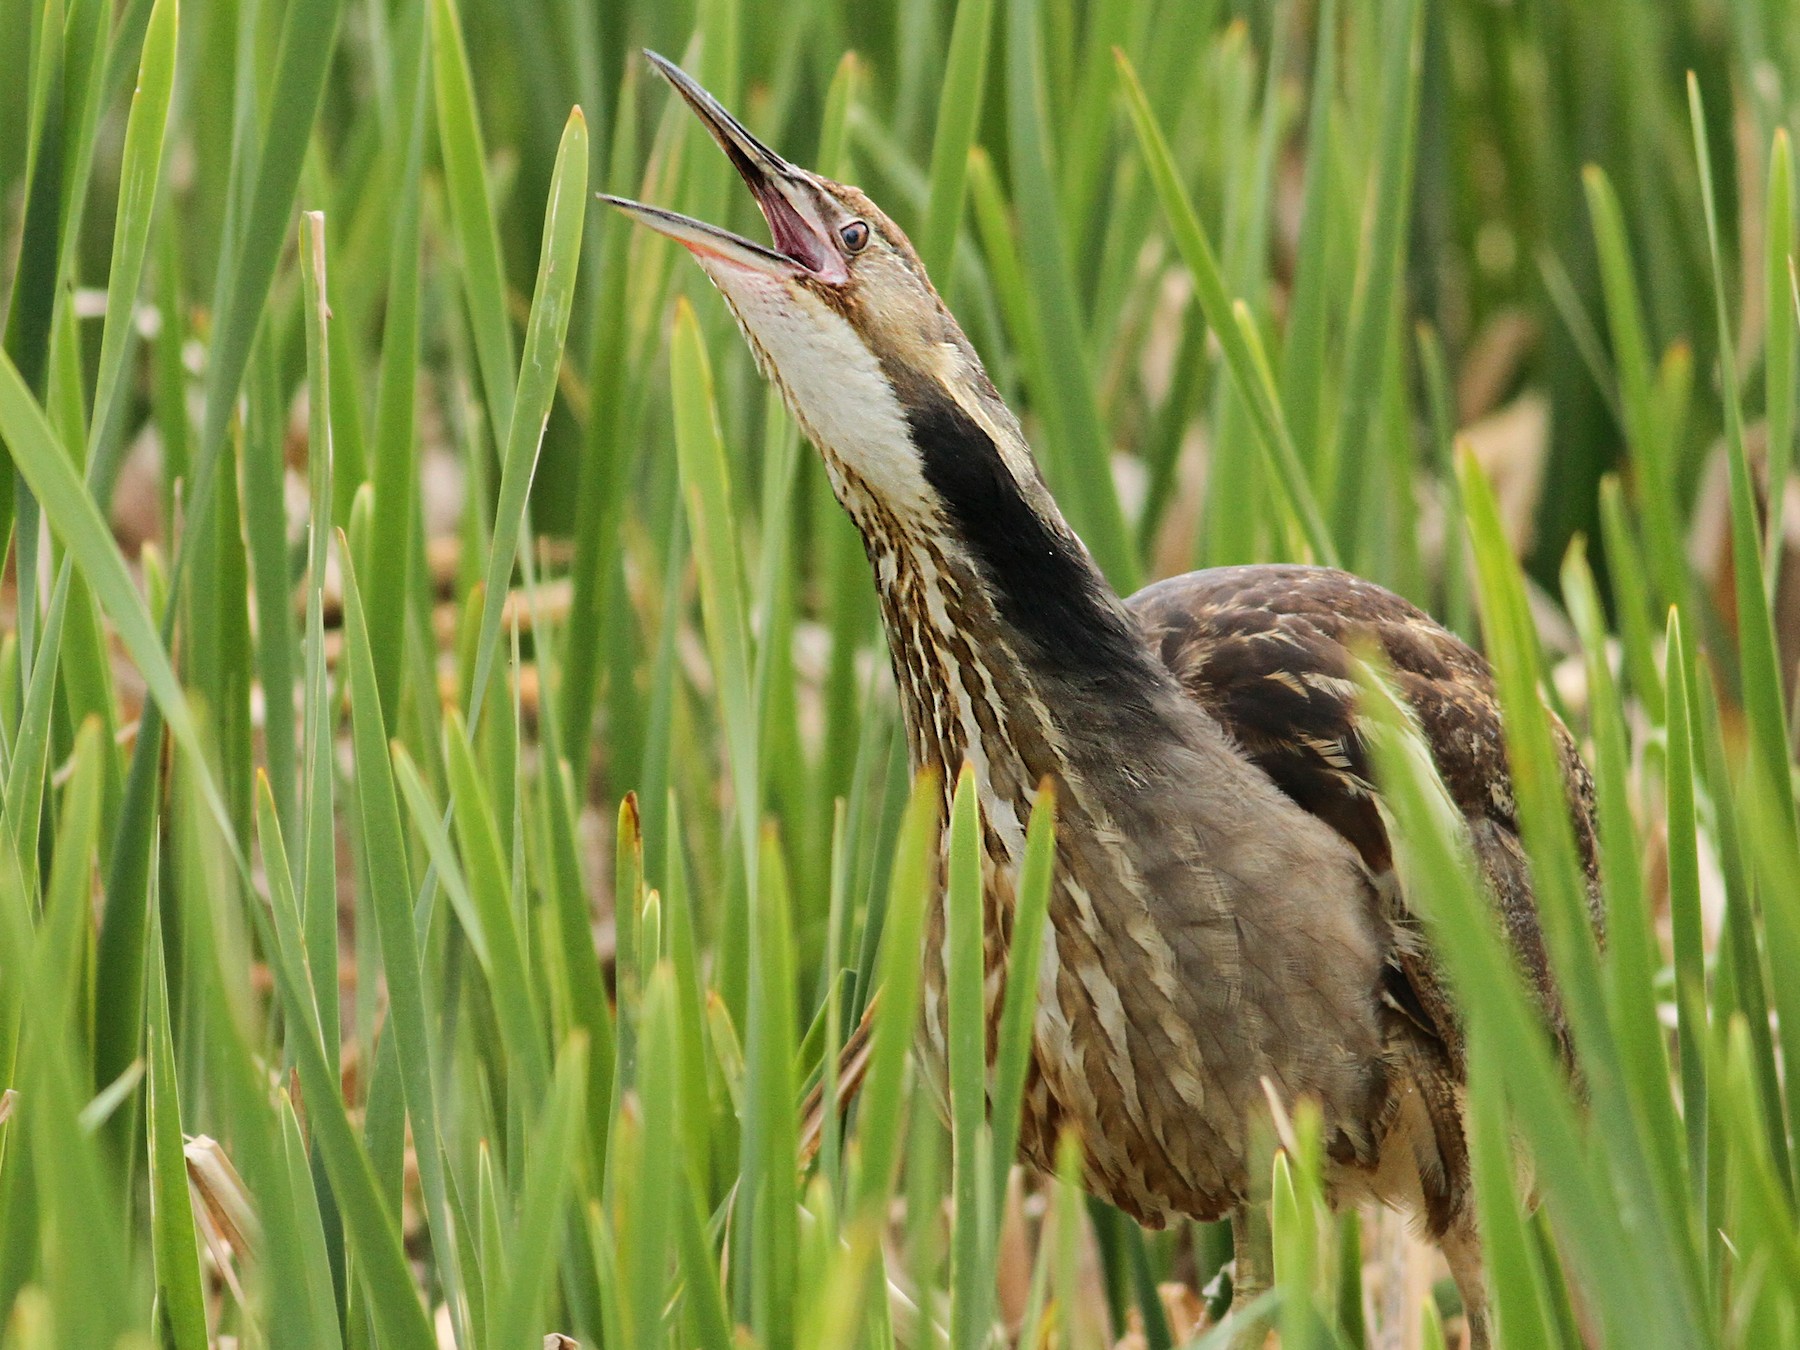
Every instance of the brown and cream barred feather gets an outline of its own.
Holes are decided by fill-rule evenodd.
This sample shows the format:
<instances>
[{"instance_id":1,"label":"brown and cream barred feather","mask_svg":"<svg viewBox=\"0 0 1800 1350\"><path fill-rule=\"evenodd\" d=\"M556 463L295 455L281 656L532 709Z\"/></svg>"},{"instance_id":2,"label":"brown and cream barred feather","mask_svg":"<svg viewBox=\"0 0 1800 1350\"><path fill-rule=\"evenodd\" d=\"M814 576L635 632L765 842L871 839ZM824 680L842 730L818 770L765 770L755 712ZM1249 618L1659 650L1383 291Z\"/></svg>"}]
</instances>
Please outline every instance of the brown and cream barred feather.
<instances>
[{"instance_id":1,"label":"brown and cream barred feather","mask_svg":"<svg viewBox=\"0 0 1800 1350\"><path fill-rule=\"evenodd\" d=\"M1359 651L1377 650L1389 665L1395 690L1410 706L1451 798L1468 822L1471 840L1519 962L1567 1054L1567 1032L1551 982L1518 825L1497 694L1487 661L1424 612L1382 587L1337 569L1260 565L1202 570L1153 584L1128 600L1155 651L1189 693L1233 735L1240 747L1292 800L1336 829L1357 851L1376 879L1392 875L1393 853L1378 806L1367 744L1358 711L1354 666ZM1591 778L1568 729L1553 717L1578 848L1588 877L1592 922L1601 927ZM1425 944L1399 944L1404 976L1434 1032L1444 1040L1461 1072L1461 1032ZM1402 897L1398 925L1417 926Z\"/></svg>"},{"instance_id":2,"label":"brown and cream barred feather","mask_svg":"<svg viewBox=\"0 0 1800 1350\"><path fill-rule=\"evenodd\" d=\"M1386 660L1395 688L1411 708L1449 794L1467 821L1472 845L1519 963L1566 1058L1570 1052L1567 1029L1549 970L1516 813L1497 696L1487 662L1462 641L1403 598L1346 572L1322 568L1260 565L1203 570L1153 584L1127 601L1151 650L1257 766L1293 801L1331 826L1356 849L1388 905L1395 945L1383 996L1420 1034L1412 1071L1425 1093L1441 1156L1452 1174L1428 1190L1430 1226L1440 1234L1468 1178L1458 1099L1465 1073L1462 1025L1421 924L1399 888L1358 708L1355 661L1373 648ZM1591 778L1565 725L1553 720L1596 932L1601 926ZM847 1083L861 1076L863 1037L846 1045ZM823 1105L814 1099L807 1114L815 1126Z\"/></svg>"},{"instance_id":3,"label":"brown and cream barred feather","mask_svg":"<svg viewBox=\"0 0 1800 1350\"><path fill-rule=\"evenodd\" d=\"M1394 593L1340 570L1294 566L1243 566L1195 572L1152 585L1127 601L1164 664L1286 795L1339 832L1362 857L1385 901L1394 941L1382 997L1418 1029L1407 1055L1435 1136L1437 1159L1421 1159L1428 1228L1441 1238L1467 1199L1469 1159L1460 1120L1465 1068L1463 1027L1419 919L1399 887L1358 707L1353 663L1372 648L1386 660L1395 689L1410 707L1450 796L1467 821L1472 846L1521 969L1566 1060L1573 1058L1568 1029L1551 975L1518 823L1496 689L1486 660L1429 616ZM1591 920L1603 934L1590 776L1566 727L1553 717L1572 821L1587 877Z\"/></svg>"}]
</instances>

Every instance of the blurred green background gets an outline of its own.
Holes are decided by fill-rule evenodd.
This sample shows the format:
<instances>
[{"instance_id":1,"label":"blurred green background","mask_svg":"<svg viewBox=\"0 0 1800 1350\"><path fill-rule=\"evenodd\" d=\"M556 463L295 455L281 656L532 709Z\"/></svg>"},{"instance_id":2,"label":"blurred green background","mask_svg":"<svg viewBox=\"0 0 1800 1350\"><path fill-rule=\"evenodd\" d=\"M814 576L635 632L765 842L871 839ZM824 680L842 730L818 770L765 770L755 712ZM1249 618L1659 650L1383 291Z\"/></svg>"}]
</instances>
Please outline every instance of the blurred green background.
<instances>
[{"instance_id":1,"label":"blurred green background","mask_svg":"<svg viewBox=\"0 0 1800 1350\"><path fill-rule=\"evenodd\" d=\"M0 0L1 535L9 541L0 665L0 1105L0 1344L534 1345L552 1328L607 1345L984 1345L997 1324L1026 1343L1174 1345L1222 1309L1229 1234L1203 1224L1153 1236L1043 1177L1006 1180L1008 1064L951 1083L957 1141L907 1066L931 795L903 827L910 789L871 583L858 539L697 268L590 199L601 188L761 233L731 168L637 54L675 57L782 154L863 187L909 232L1028 433L1064 510L1119 588L1200 565L1332 558L1410 596L1491 654L1508 704L1523 812L1590 1096L1556 1078L1405 761L1388 785L1443 877L1453 976L1471 1016L1471 1123L1504 1345L1800 1345L1800 1093L1800 865L1787 710L1800 633L1789 493L1797 371L1791 128L1800 109L1800 29L1790 0L870 0L864 3L409 0ZM1281 1332L1290 1345L1432 1344L1457 1317L1431 1256L1387 1217L1328 1217L1306 1119L1274 1164ZM1580 735L1600 786L1611 946L1583 937L1553 796L1531 788L1540 688ZM816 1112L864 1043L854 1033L884 977L863 1108ZM1531 1151L1545 1205L1528 1216L1507 1147Z\"/></svg>"}]
</instances>

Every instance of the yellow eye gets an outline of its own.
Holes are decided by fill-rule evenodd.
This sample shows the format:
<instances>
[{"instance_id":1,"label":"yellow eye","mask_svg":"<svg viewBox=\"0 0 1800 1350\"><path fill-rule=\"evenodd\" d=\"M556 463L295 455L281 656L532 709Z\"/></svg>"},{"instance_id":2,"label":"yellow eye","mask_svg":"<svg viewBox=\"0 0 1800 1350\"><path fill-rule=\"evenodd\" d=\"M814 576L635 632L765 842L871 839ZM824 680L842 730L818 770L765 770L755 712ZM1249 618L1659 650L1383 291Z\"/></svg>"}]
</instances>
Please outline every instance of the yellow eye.
<instances>
[{"instance_id":1,"label":"yellow eye","mask_svg":"<svg viewBox=\"0 0 1800 1350\"><path fill-rule=\"evenodd\" d=\"M870 240L870 228L863 220L853 220L840 228L840 238L846 250L853 254L862 251Z\"/></svg>"}]
</instances>

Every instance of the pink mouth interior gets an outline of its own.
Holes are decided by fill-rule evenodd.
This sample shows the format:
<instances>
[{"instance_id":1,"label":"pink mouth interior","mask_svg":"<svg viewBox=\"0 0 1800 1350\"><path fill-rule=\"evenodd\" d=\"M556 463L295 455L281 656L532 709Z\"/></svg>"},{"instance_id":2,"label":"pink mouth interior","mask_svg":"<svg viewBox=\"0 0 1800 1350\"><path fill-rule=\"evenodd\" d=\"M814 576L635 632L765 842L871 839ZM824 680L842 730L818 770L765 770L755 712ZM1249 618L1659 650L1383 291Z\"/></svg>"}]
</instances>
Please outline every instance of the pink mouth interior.
<instances>
[{"instance_id":1,"label":"pink mouth interior","mask_svg":"<svg viewBox=\"0 0 1800 1350\"><path fill-rule=\"evenodd\" d=\"M758 183L753 186L753 192L772 233L774 249L817 274L826 271L828 262L814 232L778 188L769 183Z\"/></svg>"}]
</instances>

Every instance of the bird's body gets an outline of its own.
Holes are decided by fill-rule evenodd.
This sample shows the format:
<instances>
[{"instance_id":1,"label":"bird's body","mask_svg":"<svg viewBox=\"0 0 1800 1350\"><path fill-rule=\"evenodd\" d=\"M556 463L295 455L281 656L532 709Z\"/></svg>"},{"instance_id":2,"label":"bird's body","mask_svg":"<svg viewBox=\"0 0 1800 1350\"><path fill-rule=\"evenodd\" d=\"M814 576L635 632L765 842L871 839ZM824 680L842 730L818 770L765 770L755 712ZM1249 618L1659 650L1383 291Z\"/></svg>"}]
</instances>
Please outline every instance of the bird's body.
<instances>
[{"instance_id":1,"label":"bird's body","mask_svg":"<svg viewBox=\"0 0 1800 1350\"><path fill-rule=\"evenodd\" d=\"M634 202L618 204L689 246L726 297L758 359L825 460L837 495L860 529L874 572L914 769L935 768L946 790L971 765L983 808L987 1006L991 1030L1005 989L1013 894L1033 792L1047 779L1057 792L1057 852L1021 1131L1021 1152L1046 1168L1065 1130L1081 1140L1090 1188L1146 1224L1243 1214L1254 1197L1251 1138L1276 1100L1318 1104L1333 1198L1381 1200L1411 1210L1451 1258L1479 1341L1485 1337L1479 1255L1462 1122L1463 1036L1422 929L1400 890L1358 723L1353 654L1365 643L1383 653L1469 829L1516 949L1554 1030L1562 1036L1515 824L1493 684L1480 657L1406 601L1335 569L1267 566L1220 569L1169 579L1123 601L1110 587L1051 499L1017 425L899 229L859 192L787 165L674 67L658 62L744 174L772 227L774 249ZM942 1060L946 1026L942 910L930 921L923 1034L928 1057ZM1561 726L1577 831L1592 869L1591 786Z\"/></svg>"}]
</instances>

